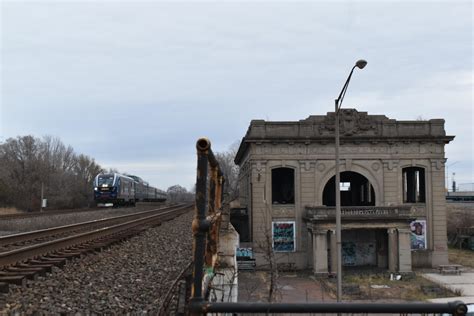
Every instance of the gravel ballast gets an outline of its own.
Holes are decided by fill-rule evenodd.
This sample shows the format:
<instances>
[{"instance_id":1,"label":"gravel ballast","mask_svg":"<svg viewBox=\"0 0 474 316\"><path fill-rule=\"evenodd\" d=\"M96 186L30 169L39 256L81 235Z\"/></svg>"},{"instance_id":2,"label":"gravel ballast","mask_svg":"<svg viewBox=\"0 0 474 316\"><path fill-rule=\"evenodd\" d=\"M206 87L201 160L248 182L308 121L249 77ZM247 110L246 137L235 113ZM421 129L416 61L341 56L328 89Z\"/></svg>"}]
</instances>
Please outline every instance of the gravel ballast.
<instances>
[{"instance_id":1,"label":"gravel ballast","mask_svg":"<svg viewBox=\"0 0 474 316\"><path fill-rule=\"evenodd\" d=\"M14 314L18 312L22 314L36 314L52 315L64 313L73 315L77 313L81 315L94 314L156 314L166 293L173 282L192 259L192 238L191 225L193 214L190 212L164 224L148 230L128 240L97 253L88 254L81 258L71 261L62 269L55 268L52 274L45 277L41 277L36 281L28 281L27 287L12 286L10 291L2 300L6 304L0 308L0 313Z\"/></svg>"},{"instance_id":2,"label":"gravel ballast","mask_svg":"<svg viewBox=\"0 0 474 316\"><path fill-rule=\"evenodd\" d=\"M90 211L73 213L73 212L62 214L53 214L46 216L27 218L2 220L0 223L0 236L32 231L54 227L74 224L89 221L131 214L166 207L163 205L159 206L147 205L142 205L135 207L113 208L94 209Z\"/></svg>"}]
</instances>

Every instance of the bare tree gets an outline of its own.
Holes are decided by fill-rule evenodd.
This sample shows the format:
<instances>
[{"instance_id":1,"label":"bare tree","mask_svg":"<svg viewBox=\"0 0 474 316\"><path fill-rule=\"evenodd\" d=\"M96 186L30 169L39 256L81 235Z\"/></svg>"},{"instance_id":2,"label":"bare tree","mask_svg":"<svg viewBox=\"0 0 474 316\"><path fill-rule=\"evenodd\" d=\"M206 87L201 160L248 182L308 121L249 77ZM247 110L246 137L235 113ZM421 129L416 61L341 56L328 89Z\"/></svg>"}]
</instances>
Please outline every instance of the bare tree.
<instances>
[{"instance_id":1,"label":"bare tree","mask_svg":"<svg viewBox=\"0 0 474 316\"><path fill-rule=\"evenodd\" d=\"M171 202L189 202L193 200L194 198L194 194L190 192L187 191L187 189L179 185L174 185L172 186L171 186L167 189L168 199Z\"/></svg>"},{"instance_id":2,"label":"bare tree","mask_svg":"<svg viewBox=\"0 0 474 316\"><path fill-rule=\"evenodd\" d=\"M38 149L37 139L31 136L23 136L16 139L9 139L1 146L0 150L1 164L6 167L6 173L1 175L4 183L13 189L9 191L12 202L17 202L20 208L32 210L33 205L39 203L39 189L41 185L40 164L38 155L39 147Z\"/></svg>"},{"instance_id":3,"label":"bare tree","mask_svg":"<svg viewBox=\"0 0 474 316\"><path fill-rule=\"evenodd\" d=\"M109 169L103 171L106 173L110 173L108 174L116 173L120 173L118 169L114 168L107 168Z\"/></svg>"},{"instance_id":4,"label":"bare tree","mask_svg":"<svg viewBox=\"0 0 474 316\"><path fill-rule=\"evenodd\" d=\"M92 202L93 198L92 191L93 181L96 175L102 171L101 167L95 163L94 159L82 154L76 157L76 162L73 169L75 181L74 182L76 187L75 192L74 199L74 206L90 206Z\"/></svg>"},{"instance_id":5,"label":"bare tree","mask_svg":"<svg viewBox=\"0 0 474 316\"><path fill-rule=\"evenodd\" d=\"M64 145L59 138L46 136L41 139L30 136L21 136L16 138L10 138L0 145L0 205L11 206L30 211L39 209L41 196L41 188L44 187L44 195L48 198L51 208L85 206L89 204L92 198L92 183L94 176L103 169L86 155L76 155L72 147Z\"/></svg>"},{"instance_id":6,"label":"bare tree","mask_svg":"<svg viewBox=\"0 0 474 316\"><path fill-rule=\"evenodd\" d=\"M280 294L278 288L278 282L279 274L277 260L275 252L273 248L273 239L271 225L271 216L270 211L267 206L263 214L263 222L260 228L263 238L257 239L256 244L258 249L261 253L268 266L269 279L268 294L267 298L268 302L275 302Z\"/></svg>"},{"instance_id":7,"label":"bare tree","mask_svg":"<svg viewBox=\"0 0 474 316\"><path fill-rule=\"evenodd\" d=\"M224 194L228 194L230 199L237 198L239 191L239 184L238 180L239 172L239 168L234 162L235 157L237 153L239 146L239 141L233 143L227 151L223 152L216 152L215 156L224 175L225 179L223 190L224 190Z\"/></svg>"}]
</instances>

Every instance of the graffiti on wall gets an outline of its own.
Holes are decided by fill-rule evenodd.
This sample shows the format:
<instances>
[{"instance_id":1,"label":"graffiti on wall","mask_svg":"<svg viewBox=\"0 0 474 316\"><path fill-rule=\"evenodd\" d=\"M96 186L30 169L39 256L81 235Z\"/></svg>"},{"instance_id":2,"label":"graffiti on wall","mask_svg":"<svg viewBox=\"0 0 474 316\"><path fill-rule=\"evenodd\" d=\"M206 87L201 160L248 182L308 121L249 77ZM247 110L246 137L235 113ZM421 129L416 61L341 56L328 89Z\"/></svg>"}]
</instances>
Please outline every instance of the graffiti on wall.
<instances>
[{"instance_id":1,"label":"graffiti on wall","mask_svg":"<svg viewBox=\"0 0 474 316\"><path fill-rule=\"evenodd\" d=\"M354 243L356 242L342 242L342 264L345 266L353 266L376 265L376 257L375 244L371 242L360 242Z\"/></svg>"},{"instance_id":2,"label":"graffiti on wall","mask_svg":"<svg viewBox=\"0 0 474 316\"><path fill-rule=\"evenodd\" d=\"M356 247L355 243L351 242L343 242L342 245L342 265L347 266L354 266L356 263Z\"/></svg>"},{"instance_id":3,"label":"graffiti on wall","mask_svg":"<svg viewBox=\"0 0 474 316\"><path fill-rule=\"evenodd\" d=\"M251 248L236 248L236 256L238 259L241 258L247 258L252 259L253 257L253 249Z\"/></svg>"},{"instance_id":4,"label":"graffiti on wall","mask_svg":"<svg viewBox=\"0 0 474 316\"><path fill-rule=\"evenodd\" d=\"M295 251L295 221L286 221L284 222L272 222L272 229L273 247L274 251L281 252L291 252Z\"/></svg>"},{"instance_id":5,"label":"graffiti on wall","mask_svg":"<svg viewBox=\"0 0 474 316\"><path fill-rule=\"evenodd\" d=\"M410 223L411 237L410 235L411 243L411 249L413 250L426 249L426 220L415 220Z\"/></svg>"}]
</instances>

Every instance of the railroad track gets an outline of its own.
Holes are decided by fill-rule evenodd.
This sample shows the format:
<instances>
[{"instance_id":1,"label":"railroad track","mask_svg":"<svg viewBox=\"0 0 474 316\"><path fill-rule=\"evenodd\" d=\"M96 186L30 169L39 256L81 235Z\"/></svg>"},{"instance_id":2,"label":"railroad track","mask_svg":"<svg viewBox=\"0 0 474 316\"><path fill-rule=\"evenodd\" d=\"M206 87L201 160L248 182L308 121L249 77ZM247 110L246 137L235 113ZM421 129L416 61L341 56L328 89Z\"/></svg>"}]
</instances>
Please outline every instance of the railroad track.
<instances>
[{"instance_id":1,"label":"railroad track","mask_svg":"<svg viewBox=\"0 0 474 316\"><path fill-rule=\"evenodd\" d=\"M74 233L84 232L103 227L107 227L116 224L130 220L136 219L159 212L169 210L180 206L184 206L184 203L172 206L164 207L136 213L118 216L67 225L38 230L29 232L0 236L0 252L4 252L9 251L26 246L52 240L68 236Z\"/></svg>"},{"instance_id":2,"label":"railroad track","mask_svg":"<svg viewBox=\"0 0 474 316\"><path fill-rule=\"evenodd\" d=\"M85 223L60 227L39 231L8 236L0 238L0 244L7 245L18 245L6 251L0 252L0 292L8 292L8 284L24 285L27 278L35 279L37 275L41 275L51 271L53 265L62 267L68 259L81 256L81 254L94 251L99 251L113 243L119 242L148 228L172 219L191 210L192 205L179 205L115 218L89 222L92 228L85 232L83 226L71 234L71 226L85 225ZM97 229L97 222L101 222L101 227ZM44 238L52 239L44 242Z\"/></svg>"},{"instance_id":3,"label":"railroad track","mask_svg":"<svg viewBox=\"0 0 474 316\"><path fill-rule=\"evenodd\" d=\"M40 212L29 212L10 214L6 214L0 215L0 220L13 220L18 219L33 218L50 216L67 214L76 213L81 213L93 211L100 211L106 208L101 208L95 207L93 208L79 209L59 210L55 210Z\"/></svg>"},{"instance_id":4,"label":"railroad track","mask_svg":"<svg viewBox=\"0 0 474 316\"><path fill-rule=\"evenodd\" d=\"M6 214L0 215L0 221L7 220L23 219L28 218L33 218L51 216L69 214L74 214L87 212L96 211L108 210L110 208L100 207L94 207L90 208L73 209L61 210L51 210L40 212L29 212L10 214ZM146 205L147 202L141 202L136 204L139 206ZM155 205L164 204L164 203L153 202Z\"/></svg>"}]
</instances>

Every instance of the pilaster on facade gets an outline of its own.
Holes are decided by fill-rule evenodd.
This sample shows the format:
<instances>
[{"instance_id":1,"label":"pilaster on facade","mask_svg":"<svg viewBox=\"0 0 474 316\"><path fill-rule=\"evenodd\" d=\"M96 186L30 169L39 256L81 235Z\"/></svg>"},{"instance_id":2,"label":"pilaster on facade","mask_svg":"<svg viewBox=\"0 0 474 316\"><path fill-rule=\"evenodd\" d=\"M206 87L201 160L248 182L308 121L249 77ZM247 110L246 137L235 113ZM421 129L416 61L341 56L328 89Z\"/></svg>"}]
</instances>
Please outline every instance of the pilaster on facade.
<instances>
[{"instance_id":1,"label":"pilaster on facade","mask_svg":"<svg viewBox=\"0 0 474 316\"><path fill-rule=\"evenodd\" d=\"M402 229L398 228L398 247L399 267L399 272L412 272L412 265L411 246L410 235L411 231L408 229Z\"/></svg>"},{"instance_id":2,"label":"pilaster on facade","mask_svg":"<svg viewBox=\"0 0 474 316\"><path fill-rule=\"evenodd\" d=\"M329 255L330 256L329 261L330 267L329 271L333 274L337 274L337 256L338 258L337 249L337 245L336 230L332 229L333 230L329 230L329 250L330 248Z\"/></svg>"},{"instance_id":3,"label":"pilaster on facade","mask_svg":"<svg viewBox=\"0 0 474 316\"><path fill-rule=\"evenodd\" d=\"M323 230L312 230L313 246L313 264L314 262L313 270L314 274L320 276L328 274L328 266L327 243L327 231Z\"/></svg>"},{"instance_id":4,"label":"pilaster on facade","mask_svg":"<svg viewBox=\"0 0 474 316\"><path fill-rule=\"evenodd\" d=\"M398 244L398 233L396 228L389 228L388 230L387 228L388 240L388 271L393 272L397 272L398 270L398 256L399 258L398 251L399 253Z\"/></svg>"}]
</instances>

